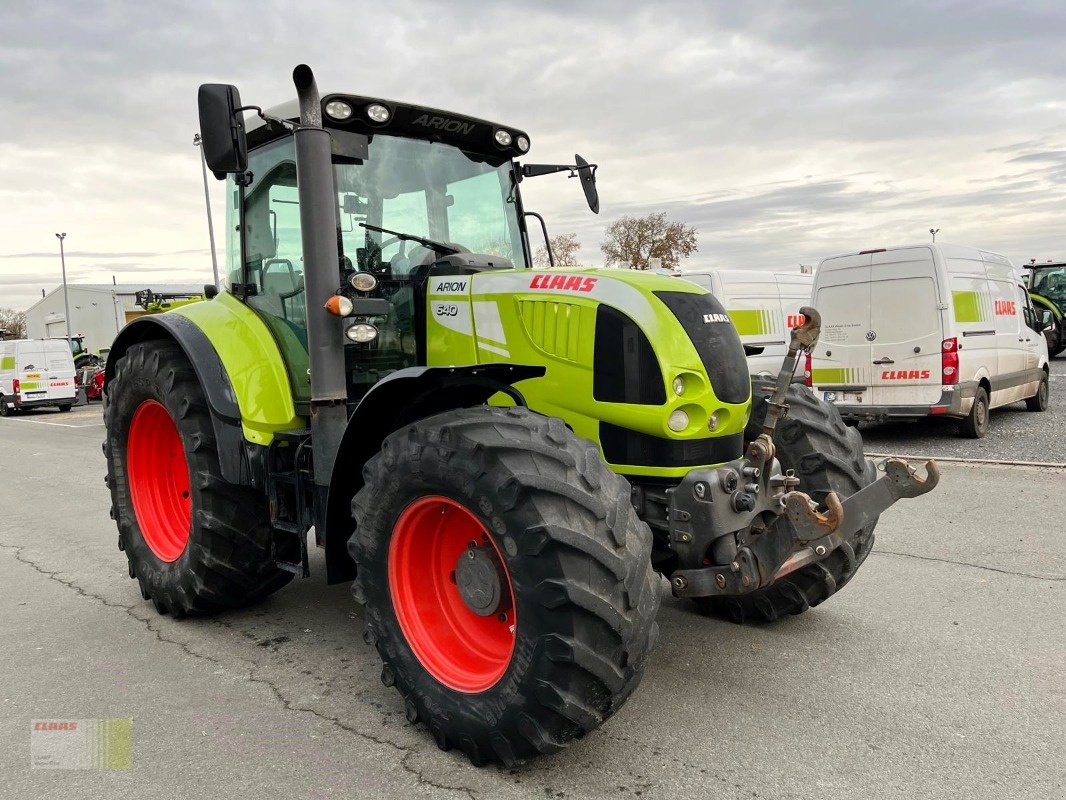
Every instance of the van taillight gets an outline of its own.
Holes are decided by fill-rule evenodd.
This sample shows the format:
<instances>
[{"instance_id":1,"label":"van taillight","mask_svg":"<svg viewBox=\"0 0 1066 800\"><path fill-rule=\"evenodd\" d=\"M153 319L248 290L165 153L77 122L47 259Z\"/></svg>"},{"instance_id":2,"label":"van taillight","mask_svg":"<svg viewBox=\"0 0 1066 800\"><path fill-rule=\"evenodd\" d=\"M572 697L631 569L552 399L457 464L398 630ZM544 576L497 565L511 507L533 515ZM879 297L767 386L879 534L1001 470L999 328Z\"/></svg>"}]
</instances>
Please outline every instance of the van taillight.
<instances>
[{"instance_id":1,"label":"van taillight","mask_svg":"<svg viewBox=\"0 0 1066 800\"><path fill-rule=\"evenodd\" d=\"M19 379L13 379L13 394L18 394L20 390L20 383Z\"/></svg>"},{"instance_id":2,"label":"van taillight","mask_svg":"<svg viewBox=\"0 0 1066 800\"><path fill-rule=\"evenodd\" d=\"M805 356L804 381L806 386L811 387L813 386L812 379L812 353L808 351Z\"/></svg>"},{"instance_id":3,"label":"van taillight","mask_svg":"<svg viewBox=\"0 0 1066 800\"><path fill-rule=\"evenodd\" d=\"M958 383L959 363L957 338L945 339L942 344L942 383L946 385L954 385Z\"/></svg>"}]
</instances>

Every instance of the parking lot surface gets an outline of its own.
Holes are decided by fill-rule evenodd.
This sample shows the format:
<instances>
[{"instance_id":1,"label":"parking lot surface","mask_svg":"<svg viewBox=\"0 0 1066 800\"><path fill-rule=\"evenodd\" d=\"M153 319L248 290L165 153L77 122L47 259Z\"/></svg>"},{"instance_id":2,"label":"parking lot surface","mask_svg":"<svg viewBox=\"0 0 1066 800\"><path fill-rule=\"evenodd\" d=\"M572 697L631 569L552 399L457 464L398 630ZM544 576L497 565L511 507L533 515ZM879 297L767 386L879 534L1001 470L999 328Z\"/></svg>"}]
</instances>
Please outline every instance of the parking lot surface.
<instances>
[{"instance_id":1,"label":"parking lot surface","mask_svg":"<svg viewBox=\"0 0 1066 800\"><path fill-rule=\"evenodd\" d=\"M950 420L934 419L873 424L864 423L860 428L868 451L909 455L929 455L976 459L1054 463L1066 463L1066 352L1050 361L1049 406L1043 413L1028 412L1024 403L1016 403L991 412L991 430L985 438L978 440L964 438L956 432L956 424Z\"/></svg>"},{"instance_id":2,"label":"parking lot surface","mask_svg":"<svg viewBox=\"0 0 1066 800\"><path fill-rule=\"evenodd\" d=\"M1066 781L1066 647L1062 626L1066 584L1066 549L1063 544L1063 470L947 464L938 490L889 510L878 527L876 549L850 585L823 606L775 625L743 627L703 618L667 595L660 615L662 635L640 690L606 726L561 754L513 769L474 769L459 752L440 753L423 727L407 724L398 695L380 685L377 655L361 641L362 619L345 586L325 586L320 558L314 561L315 578L295 582L259 606L211 619L177 621L156 614L129 578L108 513L99 407L0 420L0 633L3 637L0 750L3 797L243 797L688 798L1058 798ZM39 771L28 769L31 718L133 717L134 767L128 772ZM946 433L936 452L956 454L962 441ZM1066 406L1066 386L1060 377L1051 391L1056 408ZM1003 413L994 416L995 437L1007 424ZM1034 443L1055 435L1049 428Z\"/></svg>"}]
</instances>

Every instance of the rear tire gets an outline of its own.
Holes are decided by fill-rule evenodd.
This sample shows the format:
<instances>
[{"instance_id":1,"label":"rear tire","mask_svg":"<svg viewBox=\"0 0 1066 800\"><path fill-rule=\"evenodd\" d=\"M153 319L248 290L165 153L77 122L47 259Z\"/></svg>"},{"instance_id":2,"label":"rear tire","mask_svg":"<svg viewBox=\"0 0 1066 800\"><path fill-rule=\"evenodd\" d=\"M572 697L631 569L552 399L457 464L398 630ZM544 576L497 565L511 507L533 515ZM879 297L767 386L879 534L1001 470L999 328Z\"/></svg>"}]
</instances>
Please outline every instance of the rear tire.
<instances>
[{"instance_id":1,"label":"rear tire","mask_svg":"<svg viewBox=\"0 0 1066 800\"><path fill-rule=\"evenodd\" d=\"M0 417L8 417L13 412L13 408L9 405L7 400L0 394Z\"/></svg>"},{"instance_id":2,"label":"rear tire","mask_svg":"<svg viewBox=\"0 0 1066 800\"><path fill-rule=\"evenodd\" d=\"M876 467L864 456L862 438L856 428L845 424L834 406L819 399L807 388L792 386L788 392L789 411L776 425L774 439L776 453L783 470L794 469L801 480L799 489L807 493L824 511L826 495L834 491L843 500L876 480ZM820 561L797 570L759 591L737 596L697 599L697 606L705 613L742 623L753 620L771 622L785 615L802 613L826 600L849 582L873 548L875 522L846 539L842 545ZM745 441L753 441L761 431L767 408L766 396L754 398L752 415L745 433ZM791 525L783 516L776 525Z\"/></svg>"},{"instance_id":3,"label":"rear tire","mask_svg":"<svg viewBox=\"0 0 1066 800\"><path fill-rule=\"evenodd\" d=\"M1041 380L1035 395L1025 400L1027 410L1034 412L1043 412L1047 409L1049 397L1049 378L1045 372Z\"/></svg>"},{"instance_id":4,"label":"rear tire","mask_svg":"<svg viewBox=\"0 0 1066 800\"><path fill-rule=\"evenodd\" d=\"M104 445L114 518L119 529L119 549L126 551L130 577L137 579L143 597L152 601L159 614L206 614L255 602L287 584L294 575L274 567L271 527L265 497L252 490L223 480L210 413L196 375L179 346L163 340L134 344L119 361L104 396L104 416L107 432Z\"/></svg>"},{"instance_id":5,"label":"rear tire","mask_svg":"<svg viewBox=\"0 0 1066 800\"><path fill-rule=\"evenodd\" d=\"M60 404L58 407L60 412L69 412L72 408L72 404Z\"/></svg>"},{"instance_id":6,"label":"rear tire","mask_svg":"<svg viewBox=\"0 0 1066 800\"><path fill-rule=\"evenodd\" d=\"M982 387L978 387L969 414L959 423L959 431L964 437L977 439L985 437L990 430L989 399L986 390Z\"/></svg>"},{"instance_id":7,"label":"rear tire","mask_svg":"<svg viewBox=\"0 0 1066 800\"><path fill-rule=\"evenodd\" d=\"M562 421L519 408L478 407L450 412L416 422L390 435L364 469L365 482L351 504L357 527L348 548L359 569L352 594L365 608L365 640L375 646L383 662L382 681L400 692L409 721L424 720L440 748L460 747L477 767L496 760L510 765L539 754L556 752L599 726L622 705L639 683L658 631L655 616L660 603L661 581L650 565L651 533L632 508L628 482L610 471L593 443L577 438ZM492 605L488 617L476 615L447 570L467 553L462 542L466 535L489 555L495 550L498 574L514 598L510 609ZM441 504L435 529L431 518L421 524L422 575L404 568L412 516L434 502ZM419 584L434 585L440 602L418 605ZM509 642L492 632L476 637L488 625L513 625ZM437 624L443 607L459 608L447 614L449 627ZM484 650L485 659L471 660L476 649ZM456 535L454 524L461 518L465 527Z\"/></svg>"}]
</instances>

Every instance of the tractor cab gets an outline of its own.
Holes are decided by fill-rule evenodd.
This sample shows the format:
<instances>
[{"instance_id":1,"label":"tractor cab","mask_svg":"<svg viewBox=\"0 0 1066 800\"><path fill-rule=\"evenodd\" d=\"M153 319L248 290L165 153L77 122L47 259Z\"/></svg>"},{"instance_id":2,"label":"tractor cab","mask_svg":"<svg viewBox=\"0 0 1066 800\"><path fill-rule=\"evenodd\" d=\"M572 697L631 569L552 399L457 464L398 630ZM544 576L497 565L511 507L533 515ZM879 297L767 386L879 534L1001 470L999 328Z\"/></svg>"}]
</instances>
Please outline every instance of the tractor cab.
<instances>
[{"instance_id":1,"label":"tractor cab","mask_svg":"<svg viewBox=\"0 0 1066 800\"><path fill-rule=\"evenodd\" d=\"M327 94L321 98L322 124L330 132L338 253L335 282L368 312L346 315L344 344L348 402L355 403L382 377L402 368L426 364L426 282L430 275L457 275L486 270L524 268L532 264L519 187L524 169L514 160L530 150L528 134L516 128L430 108L346 94ZM299 119L299 104L291 103L271 109L248 124L248 169L228 176L229 281L232 293L260 313L284 351L297 403L309 401L306 288L295 143L288 126ZM593 184L594 166L529 165L529 175L569 169Z\"/></svg>"}]
</instances>

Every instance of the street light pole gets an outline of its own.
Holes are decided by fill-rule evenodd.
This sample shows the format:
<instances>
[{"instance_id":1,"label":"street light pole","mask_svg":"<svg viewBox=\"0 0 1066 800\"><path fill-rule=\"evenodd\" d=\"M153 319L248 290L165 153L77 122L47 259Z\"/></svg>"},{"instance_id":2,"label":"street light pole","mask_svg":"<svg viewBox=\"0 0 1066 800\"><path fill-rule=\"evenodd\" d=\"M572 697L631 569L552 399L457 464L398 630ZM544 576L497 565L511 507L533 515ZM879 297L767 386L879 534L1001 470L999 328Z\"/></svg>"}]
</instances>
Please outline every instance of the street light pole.
<instances>
[{"instance_id":1,"label":"street light pole","mask_svg":"<svg viewBox=\"0 0 1066 800\"><path fill-rule=\"evenodd\" d=\"M206 208L213 270L214 284L217 289L220 286L212 216L209 189L206 160L202 145L202 140L200 134L196 133L193 138L193 144L200 149Z\"/></svg>"},{"instance_id":2,"label":"street light pole","mask_svg":"<svg viewBox=\"0 0 1066 800\"><path fill-rule=\"evenodd\" d=\"M62 282L65 312L65 318L68 346L73 348L72 343L71 322L70 318L69 303L65 266L64 240L67 234L64 232L54 234L59 240L61 251Z\"/></svg>"}]
</instances>

